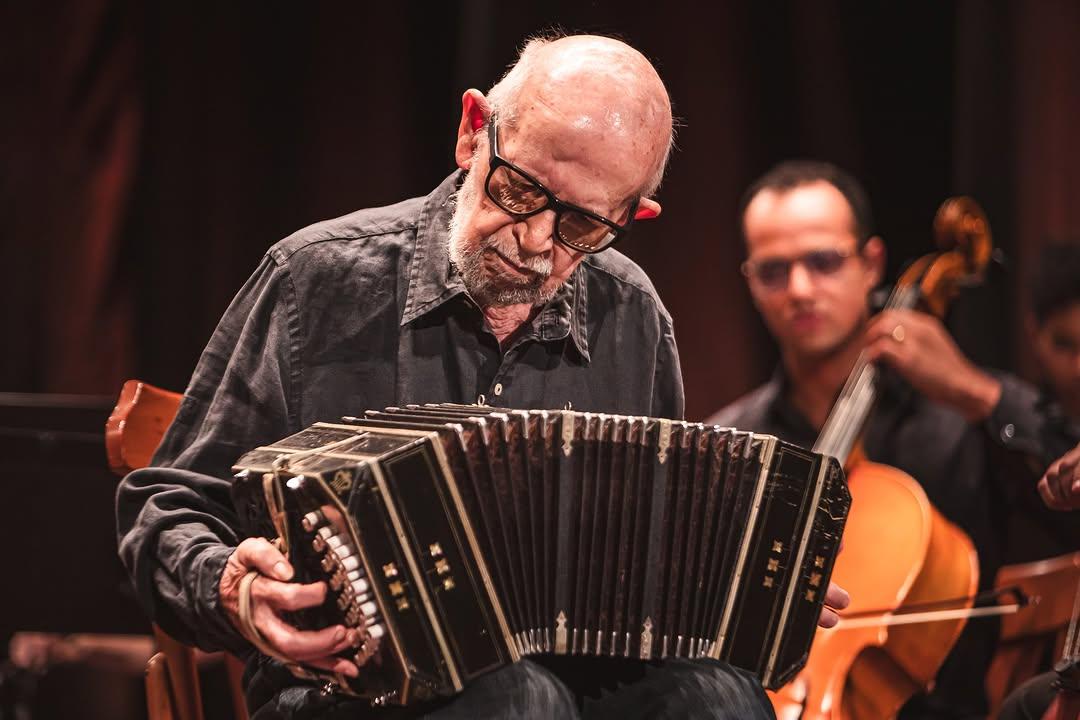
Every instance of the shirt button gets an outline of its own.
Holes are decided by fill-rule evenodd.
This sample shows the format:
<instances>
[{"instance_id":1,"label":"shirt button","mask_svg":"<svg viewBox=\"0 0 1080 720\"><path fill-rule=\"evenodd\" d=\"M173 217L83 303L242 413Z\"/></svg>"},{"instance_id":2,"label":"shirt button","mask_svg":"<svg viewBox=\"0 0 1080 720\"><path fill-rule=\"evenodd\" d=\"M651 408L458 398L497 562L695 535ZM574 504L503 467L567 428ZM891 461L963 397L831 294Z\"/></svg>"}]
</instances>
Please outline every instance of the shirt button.
<instances>
[{"instance_id":1,"label":"shirt button","mask_svg":"<svg viewBox=\"0 0 1080 720\"><path fill-rule=\"evenodd\" d=\"M497 396L501 396L503 389L502 383L496 383L493 389L494 394Z\"/></svg>"},{"instance_id":2,"label":"shirt button","mask_svg":"<svg viewBox=\"0 0 1080 720\"><path fill-rule=\"evenodd\" d=\"M1015 426L1010 423L1004 426L1001 430L1000 436L1003 441L1007 442L1012 439L1015 435Z\"/></svg>"}]
</instances>

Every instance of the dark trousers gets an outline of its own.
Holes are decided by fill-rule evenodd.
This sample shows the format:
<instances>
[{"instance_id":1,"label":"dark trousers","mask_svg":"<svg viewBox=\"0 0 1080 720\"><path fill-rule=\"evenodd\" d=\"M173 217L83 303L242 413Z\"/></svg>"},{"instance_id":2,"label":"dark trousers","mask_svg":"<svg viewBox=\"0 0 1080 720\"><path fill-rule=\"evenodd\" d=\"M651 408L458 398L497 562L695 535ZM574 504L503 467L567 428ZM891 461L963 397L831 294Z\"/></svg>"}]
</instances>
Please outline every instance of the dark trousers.
<instances>
[{"instance_id":1,"label":"dark trousers","mask_svg":"<svg viewBox=\"0 0 1080 720\"><path fill-rule=\"evenodd\" d=\"M412 720L418 718L434 720L458 720L490 718L585 719L617 718L622 720L705 718L721 720L768 720L775 717L759 681L748 673L715 660L672 660L650 663L557 657L538 661L524 660L478 678L452 699L408 708L373 709L366 703L334 697L323 697L315 687L296 685L279 690L262 703L257 698L260 686L281 679L281 667L264 666L254 675L249 692L249 706L253 708L252 720L368 720Z\"/></svg>"},{"instance_id":2,"label":"dark trousers","mask_svg":"<svg viewBox=\"0 0 1080 720\"><path fill-rule=\"evenodd\" d=\"M1006 698L998 716L999 720L1040 720L1049 708L1057 693L1054 684L1057 678L1056 673L1050 672L1035 676L1017 688Z\"/></svg>"}]
</instances>

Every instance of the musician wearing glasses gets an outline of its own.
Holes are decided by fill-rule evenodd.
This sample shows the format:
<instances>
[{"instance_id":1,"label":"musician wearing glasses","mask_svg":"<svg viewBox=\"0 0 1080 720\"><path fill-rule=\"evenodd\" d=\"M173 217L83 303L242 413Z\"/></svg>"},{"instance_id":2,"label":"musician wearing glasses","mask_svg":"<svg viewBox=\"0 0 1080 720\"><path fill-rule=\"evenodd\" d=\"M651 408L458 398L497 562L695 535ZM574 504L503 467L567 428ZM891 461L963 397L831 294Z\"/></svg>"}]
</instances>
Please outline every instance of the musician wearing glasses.
<instances>
[{"instance_id":1,"label":"musician wearing glasses","mask_svg":"<svg viewBox=\"0 0 1080 720\"><path fill-rule=\"evenodd\" d=\"M325 583L290 584L295 569L265 540L245 539L229 499L231 465L243 453L309 426L373 408L427 402L476 403L519 408L559 408L678 418L684 413L683 387L671 319L644 272L612 247L640 222L661 213L654 194L662 178L672 139L672 111L666 90L652 65L637 51L611 38L577 36L529 41L515 66L487 93L465 92L455 153L458 170L427 196L313 225L274 245L230 306L210 341L152 467L126 477L117 495L121 551L143 605L165 630L187 642L249 655L254 644L276 656L356 676L364 670L336 654L359 644L356 632L339 625L301 632L287 622L287 611L323 603ZM771 710L755 677L716 662L623 663L615 659L547 668L527 659L483 676L448 701L380 711L295 679L280 662L254 654L247 697L254 718L480 717L771 717ZM240 581L257 570L250 588L249 628L239 617Z\"/></svg>"},{"instance_id":2,"label":"musician wearing glasses","mask_svg":"<svg viewBox=\"0 0 1080 720\"><path fill-rule=\"evenodd\" d=\"M1015 378L983 371L964 356L939 320L920 311L895 309L872 314L870 294L883 280L885 245L873 232L869 200L859 183L847 173L825 162L793 161L778 165L752 185L743 197L741 223L748 257L742 267L754 304L779 346L781 365L769 382L713 415L708 421L773 434L801 445L812 446L860 352L886 370L879 387L878 403L866 426L862 445L869 459L899 468L920 482L934 506L971 536L979 555L981 588L991 587L1003 553L1005 517L1004 489L1026 480L1033 488L1038 475L1028 471L1019 455L1038 428L1030 414L1030 388ZM970 622L943 666L932 694L913 698L900 717L961 717L986 715L983 679L996 642L995 621Z\"/></svg>"}]
</instances>

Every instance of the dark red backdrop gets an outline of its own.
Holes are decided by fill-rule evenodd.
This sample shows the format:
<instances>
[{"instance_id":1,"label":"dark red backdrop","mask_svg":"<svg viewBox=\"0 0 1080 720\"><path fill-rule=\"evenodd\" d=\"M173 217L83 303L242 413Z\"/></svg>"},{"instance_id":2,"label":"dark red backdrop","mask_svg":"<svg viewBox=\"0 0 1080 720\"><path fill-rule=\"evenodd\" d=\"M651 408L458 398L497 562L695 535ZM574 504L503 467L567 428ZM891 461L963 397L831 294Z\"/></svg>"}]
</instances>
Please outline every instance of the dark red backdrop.
<instances>
[{"instance_id":1,"label":"dark red backdrop","mask_svg":"<svg viewBox=\"0 0 1080 720\"><path fill-rule=\"evenodd\" d=\"M951 322L966 348L983 362L1029 369L1019 333L1015 278L1047 236L1080 236L1080 138L1074 128L1080 113L1080 5L1070 2L875 4L849 2L741 3L665 8L656 2L438 3L145 3L121 0L82 0L46 10L41 3L6 3L0 10L0 216L5 264L2 311L7 341L0 357L0 391L114 393L130 375L181 389L217 318L267 246L305 223L426 192L452 168L451 148L462 89L489 86L527 33L553 24L622 34L656 61L684 125L663 195L664 216L638 231L625 248L653 277L677 322L691 418L699 418L769 374L774 356L739 278L735 207L741 189L771 163L795 155L835 160L866 180L892 256L891 266L930 249L929 223L936 207L948 194L973 193L985 206L1010 264L958 307Z\"/></svg>"}]
</instances>

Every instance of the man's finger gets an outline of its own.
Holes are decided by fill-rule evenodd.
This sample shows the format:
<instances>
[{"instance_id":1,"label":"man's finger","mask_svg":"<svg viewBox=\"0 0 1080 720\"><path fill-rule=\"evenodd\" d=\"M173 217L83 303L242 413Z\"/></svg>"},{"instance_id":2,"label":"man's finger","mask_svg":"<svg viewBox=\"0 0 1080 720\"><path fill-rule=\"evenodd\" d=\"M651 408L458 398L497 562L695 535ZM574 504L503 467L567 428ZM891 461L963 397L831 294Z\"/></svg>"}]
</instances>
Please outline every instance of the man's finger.
<instances>
[{"instance_id":1,"label":"man's finger","mask_svg":"<svg viewBox=\"0 0 1080 720\"><path fill-rule=\"evenodd\" d=\"M303 662L308 665L333 672L338 672L348 677L357 677L359 673L357 665L349 660L334 656L327 656L327 657L308 660Z\"/></svg>"},{"instance_id":2,"label":"man's finger","mask_svg":"<svg viewBox=\"0 0 1080 720\"><path fill-rule=\"evenodd\" d=\"M1058 472L1066 474L1072 474L1080 465L1080 446L1078 446L1067 453L1055 463L1052 467L1056 467Z\"/></svg>"},{"instance_id":3,"label":"man's finger","mask_svg":"<svg viewBox=\"0 0 1080 720\"><path fill-rule=\"evenodd\" d=\"M849 593L837 584L830 582L829 586L826 592L825 600L825 604L830 607L842 610L846 608L850 605L850 597Z\"/></svg>"},{"instance_id":4,"label":"man's finger","mask_svg":"<svg viewBox=\"0 0 1080 720\"><path fill-rule=\"evenodd\" d=\"M869 321L864 334L864 342L871 343L889 335L898 321L890 311L883 311Z\"/></svg>"},{"instance_id":5,"label":"man's finger","mask_svg":"<svg viewBox=\"0 0 1080 720\"><path fill-rule=\"evenodd\" d=\"M1075 477L1074 473L1059 472L1055 473L1049 472L1038 482L1037 488L1040 496L1048 507L1057 510L1066 511L1080 508L1080 478Z\"/></svg>"},{"instance_id":6,"label":"man's finger","mask_svg":"<svg viewBox=\"0 0 1080 720\"><path fill-rule=\"evenodd\" d=\"M1075 479L1067 490L1064 500L1065 510L1075 510L1080 509L1080 479Z\"/></svg>"},{"instance_id":7,"label":"man's finger","mask_svg":"<svg viewBox=\"0 0 1080 720\"><path fill-rule=\"evenodd\" d=\"M272 544L264 538L250 538L243 541L237 548L235 555L237 561L246 567L257 570L263 575L285 582L293 577L293 570L285 556Z\"/></svg>"},{"instance_id":8,"label":"man's finger","mask_svg":"<svg viewBox=\"0 0 1080 720\"><path fill-rule=\"evenodd\" d=\"M1064 498L1059 495L1057 491L1056 483L1051 480L1049 476L1044 476L1039 482L1037 486L1038 491L1045 504L1052 509L1061 510L1065 509Z\"/></svg>"},{"instance_id":9,"label":"man's finger","mask_svg":"<svg viewBox=\"0 0 1080 720\"><path fill-rule=\"evenodd\" d=\"M347 632L343 625L335 625L315 631L300 630L286 623L265 606L260 606L256 611L256 626L270 644L283 655L301 662L333 654L349 646L350 642L355 636Z\"/></svg>"},{"instance_id":10,"label":"man's finger","mask_svg":"<svg viewBox=\"0 0 1080 720\"><path fill-rule=\"evenodd\" d=\"M324 582L305 584L280 582L268 578L262 577L256 579L252 586L252 595L258 601L264 602L277 610L297 610L322 604L326 598L327 586Z\"/></svg>"},{"instance_id":11,"label":"man's finger","mask_svg":"<svg viewBox=\"0 0 1080 720\"><path fill-rule=\"evenodd\" d=\"M1072 482L1072 472L1061 472L1049 483L1053 493L1058 500L1060 506L1064 509L1068 504Z\"/></svg>"},{"instance_id":12,"label":"man's finger","mask_svg":"<svg viewBox=\"0 0 1080 720\"><path fill-rule=\"evenodd\" d=\"M864 348L865 357L869 362L877 364L884 363L890 367L898 368L902 365L901 360L900 349L897 343L889 337L877 338Z\"/></svg>"},{"instance_id":13,"label":"man's finger","mask_svg":"<svg viewBox=\"0 0 1080 720\"><path fill-rule=\"evenodd\" d=\"M823 606L818 621L818 625L823 628L830 628L835 626L839 621L839 615L831 609Z\"/></svg>"},{"instance_id":14,"label":"man's finger","mask_svg":"<svg viewBox=\"0 0 1080 720\"><path fill-rule=\"evenodd\" d=\"M1037 483L1037 490L1042 500L1048 507L1056 509L1056 501L1050 489L1050 485L1046 475Z\"/></svg>"}]
</instances>

